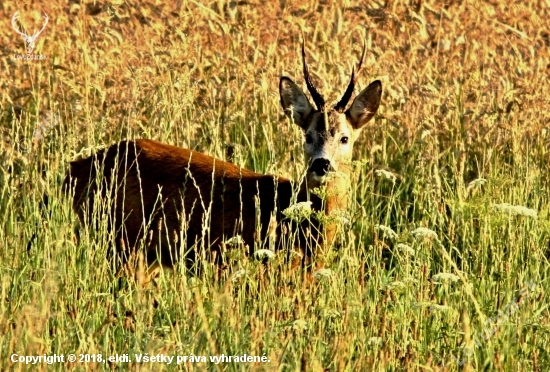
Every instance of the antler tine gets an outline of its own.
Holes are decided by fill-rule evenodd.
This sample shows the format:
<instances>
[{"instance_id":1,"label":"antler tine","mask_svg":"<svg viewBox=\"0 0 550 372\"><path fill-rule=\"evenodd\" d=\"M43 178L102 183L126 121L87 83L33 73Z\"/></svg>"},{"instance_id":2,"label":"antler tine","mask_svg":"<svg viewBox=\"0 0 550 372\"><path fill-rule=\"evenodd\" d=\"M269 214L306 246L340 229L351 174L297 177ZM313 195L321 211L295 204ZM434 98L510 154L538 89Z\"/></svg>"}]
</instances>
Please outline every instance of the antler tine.
<instances>
[{"instance_id":1,"label":"antler tine","mask_svg":"<svg viewBox=\"0 0 550 372\"><path fill-rule=\"evenodd\" d=\"M334 108L337 112L338 111L342 112L346 107L349 101L353 95L355 87L362 65L366 52L366 39L364 39L363 48L360 60L356 68L358 69L352 68L351 78L347 88L344 94L341 99Z\"/></svg>"},{"instance_id":2,"label":"antler tine","mask_svg":"<svg viewBox=\"0 0 550 372\"><path fill-rule=\"evenodd\" d=\"M312 81L306 61L305 48L305 42L302 36L302 51L303 71L304 77L306 84L316 106L317 106L318 110L323 111L325 108L325 100L317 90Z\"/></svg>"},{"instance_id":3,"label":"antler tine","mask_svg":"<svg viewBox=\"0 0 550 372\"><path fill-rule=\"evenodd\" d=\"M45 22L41 30L36 33L35 36L38 36L45 28L48 23L49 18L48 16L44 11L44 16Z\"/></svg>"},{"instance_id":4,"label":"antler tine","mask_svg":"<svg viewBox=\"0 0 550 372\"><path fill-rule=\"evenodd\" d=\"M27 36L25 34L20 31L18 26L16 23L17 20L19 16L19 11L16 11L12 17L11 24L12 24L12 28L19 34L23 36Z\"/></svg>"}]
</instances>

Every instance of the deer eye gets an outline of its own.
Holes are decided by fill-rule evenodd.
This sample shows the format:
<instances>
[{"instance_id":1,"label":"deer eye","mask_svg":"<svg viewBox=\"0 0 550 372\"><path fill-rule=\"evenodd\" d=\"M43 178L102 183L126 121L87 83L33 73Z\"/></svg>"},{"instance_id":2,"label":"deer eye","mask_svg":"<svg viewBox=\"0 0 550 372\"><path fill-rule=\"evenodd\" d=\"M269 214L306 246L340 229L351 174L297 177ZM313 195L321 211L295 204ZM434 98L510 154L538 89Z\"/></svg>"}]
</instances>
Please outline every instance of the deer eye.
<instances>
[{"instance_id":1,"label":"deer eye","mask_svg":"<svg viewBox=\"0 0 550 372\"><path fill-rule=\"evenodd\" d=\"M308 133L307 135L306 133L306 142L307 144L311 144L313 141L313 140L312 136Z\"/></svg>"},{"instance_id":2,"label":"deer eye","mask_svg":"<svg viewBox=\"0 0 550 372\"><path fill-rule=\"evenodd\" d=\"M341 143L343 144L347 144L349 140L349 138L347 137L342 137L340 140Z\"/></svg>"}]
</instances>

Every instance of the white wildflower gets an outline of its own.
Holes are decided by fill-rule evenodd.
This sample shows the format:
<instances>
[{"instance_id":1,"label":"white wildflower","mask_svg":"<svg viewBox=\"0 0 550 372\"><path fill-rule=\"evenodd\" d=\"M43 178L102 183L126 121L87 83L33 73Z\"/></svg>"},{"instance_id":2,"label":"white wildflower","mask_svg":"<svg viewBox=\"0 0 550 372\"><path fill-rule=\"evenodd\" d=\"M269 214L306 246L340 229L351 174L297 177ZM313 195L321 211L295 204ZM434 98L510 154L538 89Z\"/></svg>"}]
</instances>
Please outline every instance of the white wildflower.
<instances>
[{"instance_id":1,"label":"white wildflower","mask_svg":"<svg viewBox=\"0 0 550 372\"><path fill-rule=\"evenodd\" d=\"M244 241L240 235L237 235L225 241L224 244L227 246L238 246L245 243L244 242Z\"/></svg>"},{"instance_id":2,"label":"white wildflower","mask_svg":"<svg viewBox=\"0 0 550 372\"><path fill-rule=\"evenodd\" d=\"M368 345L375 346L380 346L382 343L382 338L380 337L370 337L368 341Z\"/></svg>"},{"instance_id":3,"label":"white wildflower","mask_svg":"<svg viewBox=\"0 0 550 372\"><path fill-rule=\"evenodd\" d=\"M240 269L233 274L231 278L231 281L235 282L236 281L240 278L246 275L247 273L248 272L244 269Z\"/></svg>"},{"instance_id":4,"label":"white wildflower","mask_svg":"<svg viewBox=\"0 0 550 372\"><path fill-rule=\"evenodd\" d=\"M400 243L396 246L399 251L407 254L412 256L415 255L415 250L411 247L409 245L402 243Z\"/></svg>"},{"instance_id":5,"label":"white wildflower","mask_svg":"<svg viewBox=\"0 0 550 372\"><path fill-rule=\"evenodd\" d=\"M391 172L384 169L379 169L374 172L376 176L381 177L390 180L394 185L397 179L396 175Z\"/></svg>"},{"instance_id":6,"label":"white wildflower","mask_svg":"<svg viewBox=\"0 0 550 372\"><path fill-rule=\"evenodd\" d=\"M325 278L329 278L333 276L334 274L334 272L330 269L326 268L322 268L314 272L314 277L317 279Z\"/></svg>"},{"instance_id":7,"label":"white wildflower","mask_svg":"<svg viewBox=\"0 0 550 372\"><path fill-rule=\"evenodd\" d=\"M255 257L259 259L265 258L270 259L274 257L275 257L275 253L271 250L267 249L258 249L254 254Z\"/></svg>"},{"instance_id":8,"label":"white wildflower","mask_svg":"<svg viewBox=\"0 0 550 372\"><path fill-rule=\"evenodd\" d=\"M302 202L296 203L290 206L283 211L284 215L293 220L299 222L306 218L307 218L311 215L312 211L311 207L312 203L311 201Z\"/></svg>"},{"instance_id":9,"label":"white wildflower","mask_svg":"<svg viewBox=\"0 0 550 372\"><path fill-rule=\"evenodd\" d=\"M454 311L453 308L450 307L446 305L432 304L428 307L432 310L439 311L446 311L450 312Z\"/></svg>"},{"instance_id":10,"label":"white wildflower","mask_svg":"<svg viewBox=\"0 0 550 372\"><path fill-rule=\"evenodd\" d=\"M504 214L513 215L520 215L535 218L537 218L537 211L523 206L517 205L512 205L508 203L503 203L501 204L494 204L493 207L495 210L500 212Z\"/></svg>"},{"instance_id":11,"label":"white wildflower","mask_svg":"<svg viewBox=\"0 0 550 372\"><path fill-rule=\"evenodd\" d=\"M344 216L337 216L336 218L336 222L343 225L347 225L351 223L350 219Z\"/></svg>"},{"instance_id":12,"label":"white wildflower","mask_svg":"<svg viewBox=\"0 0 550 372\"><path fill-rule=\"evenodd\" d=\"M329 318L337 318L341 317L341 313L334 309L329 309L325 311L325 316Z\"/></svg>"},{"instance_id":13,"label":"white wildflower","mask_svg":"<svg viewBox=\"0 0 550 372\"><path fill-rule=\"evenodd\" d=\"M411 233L416 239L431 238L436 239L438 238L436 233L432 230L427 228L421 227L419 227L411 232Z\"/></svg>"},{"instance_id":14,"label":"white wildflower","mask_svg":"<svg viewBox=\"0 0 550 372\"><path fill-rule=\"evenodd\" d=\"M341 210L337 210L330 215L330 220L334 221L336 223L344 225L350 224L350 220L349 215L346 211Z\"/></svg>"},{"instance_id":15,"label":"white wildflower","mask_svg":"<svg viewBox=\"0 0 550 372\"><path fill-rule=\"evenodd\" d=\"M433 274L432 278L435 282L439 284L445 281L456 282L460 280L460 277L454 274L450 273L439 273L434 275Z\"/></svg>"},{"instance_id":16,"label":"white wildflower","mask_svg":"<svg viewBox=\"0 0 550 372\"><path fill-rule=\"evenodd\" d=\"M479 187L487 183L487 180L483 178L479 178L470 182L467 187L467 191L469 191L473 189L474 188Z\"/></svg>"},{"instance_id":17,"label":"white wildflower","mask_svg":"<svg viewBox=\"0 0 550 372\"><path fill-rule=\"evenodd\" d=\"M293 330L302 331L303 331L307 330L308 326L307 322L303 320L299 319L298 319L294 321L292 326Z\"/></svg>"},{"instance_id":18,"label":"white wildflower","mask_svg":"<svg viewBox=\"0 0 550 372\"><path fill-rule=\"evenodd\" d=\"M388 237L390 239L396 239L398 236L398 234L389 227L384 225L376 224L374 227L376 230L381 232L384 237Z\"/></svg>"},{"instance_id":19,"label":"white wildflower","mask_svg":"<svg viewBox=\"0 0 550 372\"><path fill-rule=\"evenodd\" d=\"M390 283L385 287L388 289L396 291L399 291L407 288L407 286L404 282L400 281L394 281Z\"/></svg>"}]
</instances>

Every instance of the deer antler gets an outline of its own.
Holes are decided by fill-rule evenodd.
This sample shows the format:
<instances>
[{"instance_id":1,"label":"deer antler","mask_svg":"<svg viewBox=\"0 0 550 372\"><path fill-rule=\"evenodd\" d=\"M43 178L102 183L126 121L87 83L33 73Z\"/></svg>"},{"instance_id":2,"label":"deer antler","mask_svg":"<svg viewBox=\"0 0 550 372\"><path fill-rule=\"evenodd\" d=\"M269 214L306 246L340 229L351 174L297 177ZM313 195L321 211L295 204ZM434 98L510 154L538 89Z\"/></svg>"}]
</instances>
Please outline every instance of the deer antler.
<instances>
[{"instance_id":1,"label":"deer antler","mask_svg":"<svg viewBox=\"0 0 550 372\"><path fill-rule=\"evenodd\" d=\"M13 29L19 34L25 38L29 36L26 35L26 33L22 33L19 29L16 23L17 20L19 16L19 11L16 11L13 16L11 22Z\"/></svg>"},{"instance_id":2,"label":"deer antler","mask_svg":"<svg viewBox=\"0 0 550 372\"><path fill-rule=\"evenodd\" d=\"M357 81L359 72L360 72L365 55L366 51L366 38L362 41L364 42L361 57L356 69L352 68L351 78L347 88L341 99L334 108L336 111L343 112L352 96L353 96L355 85Z\"/></svg>"},{"instance_id":3,"label":"deer antler","mask_svg":"<svg viewBox=\"0 0 550 372\"><path fill-rule=\"evenodd\" d=\"M325 100L318 91L312 81L309 73L309 69L306 62L305 44L304 39L302 34L302 51L303 71L304 77L308 90L309 90L315 104L320 111L324 111L325 107Z\"/></svg>"},{"instance_id":4,"label":"deer antler","mask_svg":"<svg viewBox=\"0 0 550 372\"><path fill-rule=\"evenodd\" d=\"M17 33L24 37L26 41L28 40L35 41L38 36L42 33L48 23L49 19L48 15L44 12L44 17L45 21L42 28L37 32L35 32L31 35L29 35L20 31L19 28L16 23L19 17L19 11L16 11L13 16L11 22L12 26Z\"/></svg>"},{"instance_id":5,"label":"deer antler","mask_svg":"<svg viewBox=\"0 0 550 372\"><path fill-rule=\"evenodd\" d=\"M43 31L48 23L49 18L47 14L44 11L44 17L45 21L41 30L36 33L33 34L33 38L35 38L39 36Z\"/></svg>"},{"instance_id":6,"label":"deer antler","mask_svg":"<svg viewBox=\"0 0 550 372\"><path fill-rule=\"evenodd\" d=\"M34 32L32 35L28 35L25 31L24 33L20 31L16 23L18 19L19 15L19 11L16 11L12 17L12 23L11 21L12 26L16 32L22 36L24 40L27 44L27 51L30 55L34 48L35 44L34 44L37 38L43 31L48 23L49 17L44 11L44 17L45 21L42 28L38 32Z\"/></svg>"}]
</instances>

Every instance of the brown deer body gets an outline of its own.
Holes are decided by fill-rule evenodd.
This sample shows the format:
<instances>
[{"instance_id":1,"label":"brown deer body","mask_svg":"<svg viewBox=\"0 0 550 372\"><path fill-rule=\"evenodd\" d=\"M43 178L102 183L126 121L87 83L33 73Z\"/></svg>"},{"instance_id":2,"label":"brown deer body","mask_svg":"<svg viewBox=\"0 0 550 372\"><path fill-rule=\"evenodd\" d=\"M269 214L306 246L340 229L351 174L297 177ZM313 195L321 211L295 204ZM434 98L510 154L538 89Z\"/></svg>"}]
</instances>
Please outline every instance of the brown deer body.
<instances>
[{"instance_id":1,"label":"brown deer body","mask_svg":"<svg viewBox=\"0 0 550 372\"><path fill-rule=\"evenodd\" d=\"M283 211L292 204L293 187L290 180L275 176L259 174L201 153L149 140L122 141L91 157L72 162L70 171L65 180L67 187L75 182L73 206L83 222L93 208L94 197L100 192L103 200L107 200L108 190L113 190L108 208L111 213L109 226L116 235L116 248L123 259L136 250L140 243L144 243L148 264L157 261L169 267L184 256L190 264L195 261L199 250L218 251L226 239L240 235L250 251L273 235L277 237L275 247L281 245ZM290 78L282 77L279 86L282 107L289 118L303 129L305 134L304 150L308 168L306 177L296 196L296 202L310 201L312 209L329 215L346 208L352 149L361 129L374 115L379 106L382 89L380 81L373 82L356 97L349 109L344 110L352 95L356 81L356 74L352 72L351 80L341 101L333 108L327 109L324 100L312 83L305 60L305 52L302 44L304 78L317 108L313 108L303 91ZM299 228L299 237L293 242L309 257L322 242L331 242L335 232L335 224L325 224L323 230L315 218L289 228ZM328 196L323 200L309 191L322 185L326 186Z\"/></svg>"},{"instance_id":2,"label":"brown deer body","mask_svg":"<svg viewBox=\"0 0 550 372\"><path fill-rule=\"evenodd\" d=\"M76 179L74 206L81 220L85 218L83 206L88 203L89 197L97 192L99 186L94 182L78 182L78 180L96 180L97 172L101 172L103 201L110 191L109 185L117 185L117 190L112 200L114 213L112 225L117 229L117 251L128 249L128 255L134 251L140 240L144 236L150 262L158 257L161 263L169 266L185 253L190 262L195 260L195 250L179 252L178 242L182 240L180 232L184 231L187 249L202 245L216 249L224 241L238 234L251 249L258 238L256 231L256 211L260 211L259 222L261 228L260 235L266 237L270 224L272 213L282 211L290 205L292 194L292 185L289 180L273 176L259 174L201 153L149 140L122 141L98 153L95 158L82 159L71 163L71 177ZM94 207L90 204L89 211Z\"/></svg>"}]
</instances>

